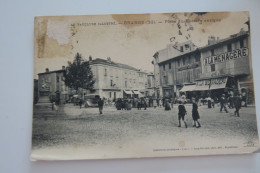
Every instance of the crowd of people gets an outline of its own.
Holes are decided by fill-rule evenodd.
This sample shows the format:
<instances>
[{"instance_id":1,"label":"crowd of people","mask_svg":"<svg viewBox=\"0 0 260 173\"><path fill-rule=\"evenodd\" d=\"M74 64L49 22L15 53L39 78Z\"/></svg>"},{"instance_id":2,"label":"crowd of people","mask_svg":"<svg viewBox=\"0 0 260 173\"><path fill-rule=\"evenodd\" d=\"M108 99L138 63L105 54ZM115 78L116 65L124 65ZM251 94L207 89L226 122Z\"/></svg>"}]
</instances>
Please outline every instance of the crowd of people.
<instances>
[{"instance_id":1,"label":"crowd of people","mask_svg":"<svg viewBox=\"0 0 260 173\"><path fill-rule=\"evenodd\" d=\"M178 127L181 127L182 123L187 129L187 124L185 120L185 116L187 113L185 105L187 102L186 96L182 95L177 99L170 99L164 98L160 99L160 98L157 99L145 97L137 98L119 98L112 101L108 99L102 98L98 98L97 104L99 109L99 113L102 114L104 105L114 105L117 110L130 110L135 107L138 110L143 110L141 109L147 110L147 108L152 108L156 109L158 107L162 107L166 112L172 109L174 104L178 104L178 120L179 124ZM201 105L206 103L209 109L215 108L215 104L218 104L220 108L220 113L224 110L227 114L229 112L228 110L234 109L234 115L238 117L241 116L239 112L242 106L242 101L244 101L244 106L247 106L246 102L242 95L238 93L231 94L226 97L225 93L220 95L222 96L218 98L216 97L212 98L211 95L204 99L198 98L191 98L192 110L191 112L193 121L193 127L200 128L201 126L199 121L200 117L198 109ZM81 109L83 103L82 101L78 102Z\"/></svg>"}]
</instances>

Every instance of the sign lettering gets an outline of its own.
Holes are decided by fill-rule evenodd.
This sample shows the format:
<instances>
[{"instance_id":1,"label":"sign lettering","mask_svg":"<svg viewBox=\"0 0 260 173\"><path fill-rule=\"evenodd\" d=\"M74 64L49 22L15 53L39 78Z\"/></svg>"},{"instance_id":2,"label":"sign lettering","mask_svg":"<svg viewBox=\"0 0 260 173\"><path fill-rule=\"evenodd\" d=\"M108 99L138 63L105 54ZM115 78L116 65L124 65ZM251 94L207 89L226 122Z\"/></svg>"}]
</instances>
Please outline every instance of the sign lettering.
<instances>
[{"instance_id":1,"label":"sign lettering","mask_svg":"<svg viewBox=\"0 0 260 173\"><path fill-rule=\"evenodd\" d=\"M222 62L233 60L235 60L239 58L247 57L248 55L248 48L239 48L241 49L237 49L229 52L224 53L214 56L208 57L204 59L204 65L208 65Z\"/></svg>"}]
</instances>

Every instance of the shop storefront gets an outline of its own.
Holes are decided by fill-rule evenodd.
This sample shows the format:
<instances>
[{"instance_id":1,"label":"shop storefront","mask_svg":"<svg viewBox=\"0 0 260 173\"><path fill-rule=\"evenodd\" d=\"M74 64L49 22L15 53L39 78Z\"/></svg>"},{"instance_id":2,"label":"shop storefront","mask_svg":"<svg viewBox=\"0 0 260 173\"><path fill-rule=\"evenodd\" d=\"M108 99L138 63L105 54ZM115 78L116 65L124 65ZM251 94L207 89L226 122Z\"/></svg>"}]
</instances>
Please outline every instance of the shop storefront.
<instances>
[{"instance_id":1,"label":"shop storefront","mask_svg":"<svg viewBox=\"0 0 260 173\"><path fill-rule=\"evenodd\" d=\"M196 84L195 91L200 91L199 95L198 93L197 95L202 98L210 96L210 97L215 98L220 98L222 94L228 95L231 92L237 91L237 83L236 79L232 76L224 76L220 77L216 77L205 79L199 79Z\"/></svg>"}]
</instances>

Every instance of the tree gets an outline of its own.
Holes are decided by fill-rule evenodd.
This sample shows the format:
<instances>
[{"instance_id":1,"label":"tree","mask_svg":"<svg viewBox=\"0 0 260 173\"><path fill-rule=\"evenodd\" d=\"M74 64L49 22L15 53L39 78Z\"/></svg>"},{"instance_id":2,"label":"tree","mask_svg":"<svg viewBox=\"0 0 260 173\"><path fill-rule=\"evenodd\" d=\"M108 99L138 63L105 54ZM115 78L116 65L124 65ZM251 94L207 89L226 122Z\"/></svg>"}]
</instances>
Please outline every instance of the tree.
<instances>
[{"instance_id":1,"label":"tree","mask_svg":"<svg viewBox=\"0 0 260 173\"><path fill-rule=\"evenodd\" d=\"M68 65L66 69L65 80L65 84L69 87L75 89L78 94L78 89L81 88L92 91L95 83L93 74L90 66L89 61L84 61L82 57L79 53L77 53L73 62L68 61Z\"/></svg>"}]
</instances>

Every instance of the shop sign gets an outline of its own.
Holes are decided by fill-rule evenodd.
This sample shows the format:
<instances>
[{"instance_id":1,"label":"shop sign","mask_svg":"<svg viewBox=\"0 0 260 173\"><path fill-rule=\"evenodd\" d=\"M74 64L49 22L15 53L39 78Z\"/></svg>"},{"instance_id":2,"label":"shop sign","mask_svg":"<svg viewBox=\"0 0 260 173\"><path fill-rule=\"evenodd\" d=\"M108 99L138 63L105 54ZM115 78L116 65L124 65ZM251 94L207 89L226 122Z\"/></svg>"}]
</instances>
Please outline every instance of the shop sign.
<instances>
[{"instance_id":1,"label":"shop sign","mask_svg":"<svg viewBox=\"0 0 260 173\"><path fill-rule=\"evenodd\" d=\"M199 80L201 81L197 81L196 85L199 86L203 86L210 85L210 80Z\"/></svg>"},{"instance_id":2,"label":"shop sign","mask_svg":"<svg viewBox=\"0 0 260 173\"><path fill-rule=\"evenodd\" d=\"M210 80L210 85L216 85L225 84L227 79L228 78L225 77L221 78L215 78Z\"/></svg>"},{"instance_id":3,"label":"shop sign","mask_svg":"<svg viewBox=\"0 0 260 173\"><path fill-rule=\"evenodd\" d=\"M241 49L237 49L229 52L224 53L214 56L208 57L204 59L204 65L208 65L217 63L229 61L231 60L235 60L239 58L247 57L249 52L248 49L249 48L239 48Z\"/></svg>"}]
</instances>

